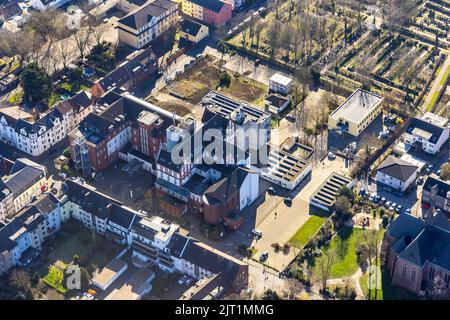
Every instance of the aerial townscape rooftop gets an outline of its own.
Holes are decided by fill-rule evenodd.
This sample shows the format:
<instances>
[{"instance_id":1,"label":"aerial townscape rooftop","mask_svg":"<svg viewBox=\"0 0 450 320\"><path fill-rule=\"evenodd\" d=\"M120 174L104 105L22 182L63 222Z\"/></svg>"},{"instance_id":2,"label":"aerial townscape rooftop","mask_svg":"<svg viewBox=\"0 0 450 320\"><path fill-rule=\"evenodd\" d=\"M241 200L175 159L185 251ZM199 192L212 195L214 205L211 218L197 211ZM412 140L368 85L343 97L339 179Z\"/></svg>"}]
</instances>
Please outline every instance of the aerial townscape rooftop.
<instances>
[{"instance_id":1,"label":"aerial townscape rooftop","mask_svg":"<svg viewBox=\"0 0 450 320\"><path fill-rule=\"evenodd\" d=\"M178 318L252 315L289 318L304 300L325 300L335 315L335 300L450 300L450 42L449 38L450 0L283 1L205 0L0 0L0 300L142 300L153 309ZM282 308L273 300L296 300L294 311ZM211 302L201 305L200 300L222 300L222 313ZM244 304L241 300L262 300L257 304Z\"/></svg>"}]
</instances>

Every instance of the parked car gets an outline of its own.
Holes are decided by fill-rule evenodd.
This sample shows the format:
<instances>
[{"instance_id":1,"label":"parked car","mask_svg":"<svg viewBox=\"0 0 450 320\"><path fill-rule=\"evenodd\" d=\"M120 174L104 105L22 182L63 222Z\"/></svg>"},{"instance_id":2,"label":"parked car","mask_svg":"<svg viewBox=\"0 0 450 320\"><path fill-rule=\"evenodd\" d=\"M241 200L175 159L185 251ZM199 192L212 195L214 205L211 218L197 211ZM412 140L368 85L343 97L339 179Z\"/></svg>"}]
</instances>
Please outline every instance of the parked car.
<instances>
[{"instance_id":1,"label":"parked car","mask_svg":"<svg viewBox=\"0 0 450 320\"><path fill-rule=\"evenodd\" d=\"M401 213L402 209L403 209L402 205L397 205L396 209L395 207L395 212L400 213Z\"/></svg>"},{"instance_id":2,"label":"parked car","mask_svg":"<svg viewBox=\"0 0 450 320\"><path fill-rule=\"evenodd\" d=\"M254 230L253 228L252 233L254 236L255 237L259 239L262 238L263 233L259 230L255 229Z\"/></svg>"},{"instance_id":3,"label":"parked car","mask_svg":"<svg viewBox=\"0 0 450 320\"><path fill-rule=\"evenodd\" d=\"M411 208L407 208L405 211L406 214L411 214L411 210L412 212Z\"/></svg>"},{"instance_id":4,"label":"parked car","mask_svg":"<svg viewBox=\"0 0 450 320\"><path fill-rule=\"evenodd\" d=\"M366 191L364 187L361 187L359 191L359 194L364 197L366 195Z\"/></svg>"},{"instance_id":5,"label":"parked car","mask_svg":"<svg viewBox=\"0 0 450 320\"><path fill-rule=\"evenodd\" d=\"M178 280L178 284L180 285L184 285L186 283L187 279L188 278L184 275Z\"/></svg>"},{"instance_id":6,"label":"parked car","mask_svg":"<svg viewBox=\"0 0 450 320\"><path fill-rule=\"evenodd\" d=\"M185 286L186 285L188 286L192 284L193 280L192 278L188 277L185 282Z\"/></svg>"},{"instance_id":7,"label":"parked car","mask_svg":"<svg viewBox=\"0 0 450 320\"><path fill-rule=\"evenodd\" d=\"M431 173L433 168L433 165L431 164L427 166L425 171L428 173Z\"/></svg>"},{"instance_id":8,"label":"parked car","mask_svg":"<svg viewBox=\"0 0 450 320\"><path fill-rule=\"evenodd\" d=\"M377 195L373 193L369 196L369 200L373 202L376 196Z\"/></svg>"},{"instance_id":9,"label":"parked car","mask_svg":"<svg viewBox=\"0 0 450 320\"><path fill-rule=\"evenodd\" d=\"M377 195L374 197L374 203L378 204L380 202L381 198L381 196Z\"/></svg>"},{"instance_id":10,"label":"parked car","mask_svg":"<svg viewBox=\"0 0 450 320\"><path fill-rule=\"evenodd\" d=\"M384 205L385 208L389 208L390 207L392 202L391 201L387 201Z\"/></svg>"},{"instance_id":11,"label":"parked car","mask_svg":"<svg viewBox=\"0 0 450 320\"><path fill-rule=\"evenodd\" d=\"M336 159L336 155L332 152L330 152L328 153L328 157L331 161L332 160Z\"/></svg>"},{"instance_id":12,"label":"parked car","mask_svg":"<svg viewBox=\"0 0 450 320\"><path fill-rule=\"evenodd\" d=\"M417 185L422 185L424 181L424 179L421 175L417 180Z\"/></svg>"},{"instance_id":13,"label":"parked car","mask_svg":"<svg viewBox=\"0 0 450 320\"><path fill-rule=\"evenodd\" d=\"M380 204L384 204L386 202L386 198L384 197L383 196L380 200Z\"/></svg>"},{"instance_id":14,"label":"parked car","mask_svg":"<svg viewBox=\"0 0 450 320\"><path fill-rule=\"evenodd\" d=\"M394 201L389 208L389 210L394 211L397 205Z\"/></svg>"},{"instance_id":15,"label":"parked car","mask_svg":"<svg viewBox=\"0 0 450 320\"><path fill-rule=\"evenodd\" d=\"M295 122L296 119L295 116L291 115L287 115L286 118L286 120L291 122Z\"/></svg>"},{"instance_id":16,"label":"parked car","mask_svg":"<svg viewBox=\"0 0 450 320\"><path fill-rule=\"evenodd\" d=\"M266 250L266 252L263 252L260 256L259 260L262 262L267 260L269 254Z\"/></svg>"},{"instance_id":17,"label":"parked car","mask_svg":"<svg viewBox=\"0 0 450 320\"><path fill-rule=\"evenodd\" d=\"M284 201L287 206L291 206L292 204L292 198L288 196L287 195L284 199Z\"/></svg>"},{"instance_id":18,"label":"parked car","mask_svg":"<svg viewBox=\"0 0 450 320\"><path fill-rule=\"evenodd\" d=\"M267 190L267 192L271 195L275 195L276 193L275 189L273 187L269 187Z\"/></svg>"}]
</instances>

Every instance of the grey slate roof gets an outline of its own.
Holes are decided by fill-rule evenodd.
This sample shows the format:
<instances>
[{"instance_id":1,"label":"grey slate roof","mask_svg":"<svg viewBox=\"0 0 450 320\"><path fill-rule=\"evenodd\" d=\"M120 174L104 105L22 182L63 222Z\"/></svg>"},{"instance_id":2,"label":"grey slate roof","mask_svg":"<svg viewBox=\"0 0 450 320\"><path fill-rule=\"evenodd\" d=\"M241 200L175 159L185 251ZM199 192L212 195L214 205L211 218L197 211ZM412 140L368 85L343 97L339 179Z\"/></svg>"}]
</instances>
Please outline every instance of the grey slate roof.
<instances>
[{"instance_id":1,"label":"grey slate roof","mask_svg":"<svg viewBox=\"0 0 450 320\"><path fill-rule=\"evenodd\" d=\"M223 1L217 0L188 0L191 2L202 7L212 11L216 13L220 13L222 9L225 4Z\"/></svg>"},{"instance_id":2,"label":"grey slate roof","mask_svg":"<svg viewBox=\"0 0 450 320\"><path fill-rule=\"evenodd\" d=\"M6 196L5 188L15 195L18 195L30 187L39 180L43 178L45 174L45 167L37 164L25 158L21 158L16 160L6 180L0 180L0 201Z\"/></svg>"},{"instance_id":3,"label":"grey slate roof","mask_svg":"<svg viewBox=\"0 0 450 320\"><path fill-rule=\"evenodd\" d=\"M133 11L118 21L119 23L127 26L135 30L139 29L145 25L150 21L152 17L159 17L172 8L178 5L174 2L166 0L155 0L157 1L147 3Z\"/></svg>"},{"instance_id":4,"label":"grey slate roof","mask_svg":"<svg viewBox=\"0 0 450 320\"><path fill-rule=\"evenodd\" d=\"M395 178L399 180L404 182L408 180L418 169L418 167L411 164L403 160L396 158L392 156L389 156L378 166L377 171L381 172L387 175Z\"/></svg>"},{"instance_id":5,"label":"grey slate roof","mask_svg":"<svg viewBox=\"0 0 450 320\"><path fill-rule=\"evenodd\" d=\"M400 214L394 221L390 223L387 230L389 235L397 239L402 238L400 237L406 236L413 240L416 236L420 233L424 226L424 221L413 216L408 214Z\"/></svg>"},{"instance_id":6,"label":"grey slate roof","mask_svg":"<svg viewBox=\"0 0 450 320\"><path fill-rule=\"evenodd\" d=\"M437 126L426 121L418 118L413 118L410 123L408 127L405 131L409 134L412 134L413 130L417 128L422 130L431 134L430 138L427 140L432 143L436 143L442 134L444 130L444 128Z\"/></svg>"},{"instance_id":7,"label":"grey slate roof","mask_svg":"<svg viewBox=\"0 0 450 320\"><path fill-rule=\"evenodd\" d=\"M197 35L200 30L202 26L203 25L195 21L188 19L184 18L186 19L181 20L180 25L181 30L186 33L193 36L197 36Z\"/></svg>"},{"instance_id":8,"label":"grey slate roof","mask_svg":"<svg viewBox=\"0 0 450 320\"><path fill-rule=\"evenodd\" d=\"M438 186L437 191L437 195L444 197L450 192L450 183L444 181L430 176L429 175L423 186L423 189L427 191L431 191L431 188L436 185Z\"/></svg>"},{"instance_id":9,"label":"grey slate roof","mask_svg":"<svg viewBox=\"0 0 450 320\"><path fill-rule=\"evenodd\" d=\"M419 266L423 266L427 261L444 268L450 271L450 232L444 230L434 226L426 226L422 231L403 251L400 255L400 257L413 263Z\"/></svg>"},{"instance_id":10,"label":"grey slate roof","mask_svg":"<svg viewBox=\"0 0 450 320\"><path fill-rule=\"evenodd\" d=\"M31 231L45 219L45 215L53 211L58 206L58 201L52 194L46 193L41 196L33 203L29 206L23 209L6 225L0 224L0 253L4 251L13 249L16 244L16 241L10 238L20 230L27 231Z\"/></svg>"},{"instance_id":11,"label":"grey slate roof","mask_svg":"<svg viewBox=\"0 0 450 320\"><path fill-rule=\"evenodd\" d=\"M437 211L430 222L427 223L422 220L407 214L403 214L390 224L387 230L388 235L396 239L393 247L394 251L398 253L401 258L411 262L419 266L423 266L427 261L450 270L450 223L442 212Z\"/></svg>"}]
</instances>

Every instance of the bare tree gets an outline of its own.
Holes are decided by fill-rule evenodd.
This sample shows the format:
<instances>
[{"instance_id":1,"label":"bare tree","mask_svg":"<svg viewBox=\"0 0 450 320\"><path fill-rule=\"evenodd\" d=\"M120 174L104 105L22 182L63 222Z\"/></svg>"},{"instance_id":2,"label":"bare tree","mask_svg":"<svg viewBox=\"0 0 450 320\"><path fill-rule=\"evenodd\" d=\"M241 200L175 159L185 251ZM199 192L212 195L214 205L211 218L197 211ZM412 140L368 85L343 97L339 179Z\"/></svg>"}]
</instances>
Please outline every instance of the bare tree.
<instances>
[{"instance_id":1,"label":"bare tree","mask_svg":"<svg viewBox=\"0 0 450 320\"><path fill-rule=\"evenodd\" d=\"M83 59L85 56L88 49L92 34L92 29L87 27L83 27L73 34L73 38L76 46L78 50L80 58Z\"/></svg>"},{"instance_id":2,"label":"bare tree","mask_svg":"<svg viewBox=\"0 0 450 320\"><path fill-rule=\"evenodd\" d=\"M325 294L327 290L327 282L330 276L332 267L335 259L335 254L333 250L328 249L323 251L321 256L318 259L318 263L319 275L322 286L323 293Z\"/></svg>"},{"instance_id":3,"label":"bare tree","mask_svg":"<svg viewBox=\"0 0 450 320\"><path fill-rule=\"evenodd\" d=\"M298 281L297 279L291 278L286 281L287 283L288 296L287 299L293 300L302 292L304 288L303 284Z\"/></svg>"},{"instance_id":4,"label":"bare tree","mask_svg":"<svg viewBox=\"0 0 450 320\"><path fill-rule=\"evenodd\" d=\"M9 279L12 285L23 292L30 288L31 284L31 277L29 273L23 269L13 269L11 273Z\"/></svg>"},{"instance_id":5,"label":"bare tree","mask_svg":"<svg viewBox=\"0 0 450 320\"><path fill-rule=\"evenodd\" d=\"M271 57L275 57L279 47L280 26L280 22L275 21L272 25L270 25L267 31L267 41L271 51Z\"/></svg>"},{"instance_id":6,"label":"bare tree","mask_svg":"<svg viewBox=\"0 0 450 320\"><path fill-rule=\"evenodd\" d=\"M377 230L368 230L363 233L362 242L367 248L367 255L369 266L369 279L373 279L372 270L372 264L374 261L375 269L376 267L375 274L375 284L377 284L378 280L378 273L379 247L380 243ZM374 297L376 300L377 294L377 285L375 285L375 292ZM371 295L371 288L369 288L369 298Z\"/></svg>"},{"instance_id":7,"label":"bare tree","mask_svg":"<svg viewBox=\"0 0 450 320\"><path fill-rule=\"evenodd\" d=\"M56 59L55 60L59 61L62 65L64 69L67 68L68 64L74 59L74 54L76 50L74 47L72 42L70 38L71 32L68 28L62 27L56 32L58 41L55 44Z\"/></svg>"}]
</instances>

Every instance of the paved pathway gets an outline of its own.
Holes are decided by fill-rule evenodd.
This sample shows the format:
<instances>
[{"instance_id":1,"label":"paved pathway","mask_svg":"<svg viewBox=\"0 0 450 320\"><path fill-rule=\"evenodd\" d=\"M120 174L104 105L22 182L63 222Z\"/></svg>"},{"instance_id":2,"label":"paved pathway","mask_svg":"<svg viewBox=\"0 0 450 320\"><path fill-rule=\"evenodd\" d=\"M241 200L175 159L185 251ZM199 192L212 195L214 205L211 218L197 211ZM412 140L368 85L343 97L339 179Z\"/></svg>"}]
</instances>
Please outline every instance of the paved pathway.
<instances>
[{"instance_id":1,"label":"paved pathway","mask_svg":"<svg viewBox=\"0 0 450 320\"><path fill-rule=\"evenodd\" d=\"M440 92L445 84L444 79L443 79L446 75L446 71L450 66L450 55L448 55L442 66L440 73L437 76L433 83L429 92L421 108L421 113L425 113L427 110L428 105L430 104L433 98L434 93L436 92ZM444 85L440 84L444 82ZM435 103L437 102L436 100Z\"/></svg>"}]
</instances>

